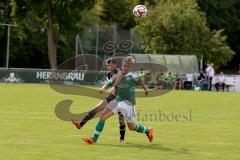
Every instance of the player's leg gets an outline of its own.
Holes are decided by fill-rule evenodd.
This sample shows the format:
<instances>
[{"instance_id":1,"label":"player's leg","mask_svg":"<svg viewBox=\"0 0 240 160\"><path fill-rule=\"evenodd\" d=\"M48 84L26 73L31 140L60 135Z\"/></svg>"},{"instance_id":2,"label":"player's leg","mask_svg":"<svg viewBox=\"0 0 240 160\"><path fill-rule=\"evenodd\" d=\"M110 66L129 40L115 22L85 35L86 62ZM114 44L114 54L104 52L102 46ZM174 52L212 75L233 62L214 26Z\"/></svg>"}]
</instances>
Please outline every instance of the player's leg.
<instances>
[{"instance_id":1,"label":"player's leg","mask_svg":"<svg viewBox=\"0 0 240 160\"><path fill-rule=\"evenodd\" d=\"M125 124L124 117L119 111L118 113L119 117L119 121L120 127L119 126L120 130L120 143L123 143L125 138L126 125Z\"/></svg>"},{"instance_id":2,"label":"player's leg","mask_svg":"<svg viewBox=\"0 0 240 160\"><path fill-rule=\"evenodd\" d=\"M136 123L136 115L135 108L133 105L132 107L130 103L123 102L119 102L119 106L118 107L127 122L128 128L133 131L135 131L141 133L145 133L148 138L151 143L153 139L153 129L151 128L146 127L139 123Z\"/></svg>"},{"instance_id":3,"label":"player's leg","mask_svg":"<svg viewBox=\"0 0 240 160\"><path fill-rule=\"evenodd\" d=\"M98 113L101 111L103 111L107 104L115 98L115 96L111 94L109 95L107 96L109 97L107 97L95 106L94 106L92 110L91 110L85 115L81 121L79 120L72 120L72 122L79 130L82 127L90 120Z\"/></svg>"},{"instance_id":4,"label":"player's leg","mask_svg":"<svg viewBox=\"0 0 240 160\"><path fill-rule=\"evenodd\" d=\"M113 115L114 115L114 112L108 108L106 108L103 113L102 113L98 122L96 126L94 134L92 138L95 143L98 139L99 137L99 136L102 131L104 127L105 121L106 120Z\"/></svg>"},{"instance_id":5,"label":"player's leg","mask_svg":"<svg viewBox=\"0 0 240 160\"><path fill-rule=\"evenodd\" d=\"M97 141L103 129L105 124L105 120L113 115L114 115L113 111L112 111L108 108L106 108L100 117L100 118L95 128L95 129L94 133L92 137L85 137L81 138L84 139L82 140L90 144L95 144Z\"/></svg>"},{"instance_id":6,"label":"player's leg","mask_svg":"<svg viewBox=\"0 0 240 160\"><path fill-rule=\"evenodd\" d=\"M93 118L96 114L104 109L107 103L106 100L103 100L95 106L94 107L94 108L87 113L80 122L80 120L71 120L74 125L79 129L84 126L87 122Z\"/></svg>"},{"instance_id":7,"label":"player's leg","mask_svg":"<svg viewBox=\"0 0 240 160\"><path fill-rule=\"evenodd\" d=\"M153 129L151 128L146 127L143 125L139 123L133 122L127 122L128 127L131 131L135 131L141 133L145 133L149 140L149 142L152 142L153 138Z\"/></svg>"},{"instance_id":8,"label":"player's leg","mask_svg":"<svg viewBox=\"0 0 240 160\"><path fill-rule=\"evenodd\" d=\"M118 104L116 100L115 100L111 102L110 102L103 112L100 116L100 118L95 128L95 131L93 137L89 138L83 137L83 140L88 143L90 144L94 144L98 140L99 136L103 129L104 128L105 120L112 116L117 111L113 112L114 108L116 108L117 104Z\"/></svg>"},{"instance_id":9,"label":"player's leg","mask_svg":"<svg viewBox=\"0 0 240 160\"><path fill-rule=\"evenodd\" d=\"M103 100L95 106L94 107L91 111L89 111L87 115L83 118L80 124L82 126L86 124L84 123L86 123L90 120L98 113L101 111L103 111L105 107L108 103L106 100Z\"/></svg>"}]
</instances>

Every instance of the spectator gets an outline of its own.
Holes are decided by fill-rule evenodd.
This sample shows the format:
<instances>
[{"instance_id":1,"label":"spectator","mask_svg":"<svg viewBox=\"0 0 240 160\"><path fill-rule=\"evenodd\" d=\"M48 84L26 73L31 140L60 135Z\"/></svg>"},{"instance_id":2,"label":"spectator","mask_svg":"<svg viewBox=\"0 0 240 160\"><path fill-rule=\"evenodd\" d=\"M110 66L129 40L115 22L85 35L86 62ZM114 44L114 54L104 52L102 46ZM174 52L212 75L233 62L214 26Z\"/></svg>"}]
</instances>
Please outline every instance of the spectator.
<instances>
[{"instance_id":1,"label":"spectator","mask_svg":"<svg viewBox=\"0 0 240 160\"><path fill-rule=\"evenodd\" d=\"M147 85L148 85L145 80L147 79L145 79L146 77L146 73L143 68L140 68L140 70L136 72L139 78L141 78L142 81ZM140 85L138 85L137 88L142 88L142 86ZM149 83L149 82L148 81L148 83Z\"/></svg>"},{"instance_id":2,"label":"spectator","mask_svg":"<svg viewBox=\"0 0 240 160\"><path fill-rule=\"evenodd\" d=\"M204 70L200 70L199 74L197 78L198 86L202 87L200 88L203 89L203 84L206 80L206 76L204 72L202 71Z\"/></svg>"},{"instance_id":3,"label":"spectator","mask_svg":"<svg viewBox=\"0 0 240 160\"><path fill-rule=\"evenodd\" d=\"M204 70L200 70L197 80L200 81L206 80L205 79L205 75L203 71Z\"/></svg>"},{"instance_id":4,"label":"spectator","mask_svg":"<svg viewBox=\"0 0 240 160\"><path fill-rule=\"evenodd\" d=\"M181 89L182 87L182 81L181 76L178 71L175 76L174 89Z\"/></svg>"},{"instance_id":5,"label":"spectator","mask_svg":"<svg viewBox=\"0 0 240 160\"><path fill-rule=\"evenodd\" d=\"M214 67L213 69L214 65L212 62L209 66L208 64L208 67L206 69L207 79L209 82L209 91L211 91L212 85L212 80L214 76L215 72Z\"/></svg>"},{"instance_id":6,"label":"spectator","mask_svg":"<svg viewBox=\"0 0 240 160\"><path fill-rule=\"evenodd\" d=\"M174 76L173 76L172 72L168 72L167 77L166 75L167 88L172 89L173 89L174 84L175 80Z\"/></svg>"},{"instance_id":7,"label":"spectator","mask_svg":"<svg viewBox=\"0 0 240 160\"><path fill-rule=\"evenodd\" d=\"M192 89L192 88L194 77L192 73L187 73L185 76L185 80L183 86L184 84L184 89Z\"/></svg>"},{"instance_id":8,"label":"spectator","mask_svg":"<svg viewBox=\"0 0 240 160\"><path fill-rule=\"evenodd\" d=\"M207 64L207 66L205 70L205 72L208 80L208 73L210 68L210 64Z\"/></svg>"},{"instance_id":9,"label":"spectator","mask_svg":"<svg viewBox=\"0 0 240 160\"><path fill-rule=\"evenodd\" d=\"M148 85L147 85L149 89L154 89L155 88L155 84L154 81L150 80L152 81L149 81Z\"/></svg>"},{"instance_id":10,"label":"spectator","mask_svg":"<svg viewBox=\"0 0 240 160\"><path fill-rule=\"evenodd\" d=\"M145 74L145 73L143 69L144 68L140 68L139 77L143 78Z\"/></svg>"},{"instance_id":11,"label":"spectator","mask_svg":"<svg viewBox=\"0 0 240 160\"><path fill-rule=\"evenodd\" d=\"M225 83L226 79L223 72L220 72L220 75L219 75L217 80L219 81L216 83L215 84L216 90L219 91L219 86L222 86L222 90L224 93Z\"/></svg>"},{"instance_id":12,"label":"spectator","mask_svg":"<svg viewBox=\"0 0 240 160\"><path fill-rule=\"evenodd\" d=\"M151 80L151 73L150 72L146 72L144 75L144 82L147 86L150 82Z\"/></svg>"},{"instance_id":13,"label":"spectator","mask_svg":"<svg viewBox=\"0 0 240 160\"><path fill-rule=\"evenodd\" d=\"M164 87L165 85L165 78L166 76L164 72L160 69L160 70L157 74L155 79L156 79L157 88L160 89Z\"/></svg>"}]
</instances>

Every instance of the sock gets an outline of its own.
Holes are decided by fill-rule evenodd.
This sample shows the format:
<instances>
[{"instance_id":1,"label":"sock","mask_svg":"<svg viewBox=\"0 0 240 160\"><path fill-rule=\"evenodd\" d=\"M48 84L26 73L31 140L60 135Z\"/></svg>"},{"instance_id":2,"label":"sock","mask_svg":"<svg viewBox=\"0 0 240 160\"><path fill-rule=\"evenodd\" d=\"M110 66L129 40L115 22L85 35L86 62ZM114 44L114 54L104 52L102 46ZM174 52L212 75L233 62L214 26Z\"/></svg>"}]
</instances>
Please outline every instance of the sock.
<instances>
[{"instance_id":1,"label":"sock","mask_svg":"<svg viewBox=\"0 0 240 160\"><path fill-rule=\"evenodd\" d=\"M147 135L149 134L149 128L147 128L140 124L137 124L136 129L135 129L137 132L144 133Z\"/></svg>"},{"instance_id":2,"label":"sock","mask_svg":"<svg viewBox=\"0 0 240 160\"><path fill-rule=\"evenodd\" d=\"M124 140L125 136L125 131L126 125L124 124L125 125L120 125L119 129L120 127L120 139Z\"/></svg>"},{"instance_id":3,"label":"sock","mask_svg":"<svg viewBox=\"0 0 240 160\"><path fill-rule=\"evenodd\" d=\"M93 110L92 110L88 112L82 120L80 124L82 126L86 124L84 123L88 123L86 122L93 118L96 114L97 113Z\"/></svg>"},{"instance_id":4,"label":"sock","mask_svg":"<svg viewBox=\"0 0 240 160\"><path fill-rule=\"evenodd\" d=\"M98 138L104 127L105 121L103 120L99 120L99 122L97 123L93 137L93 141L95 142L99 139Z\"/></svg>"}]
</instances>

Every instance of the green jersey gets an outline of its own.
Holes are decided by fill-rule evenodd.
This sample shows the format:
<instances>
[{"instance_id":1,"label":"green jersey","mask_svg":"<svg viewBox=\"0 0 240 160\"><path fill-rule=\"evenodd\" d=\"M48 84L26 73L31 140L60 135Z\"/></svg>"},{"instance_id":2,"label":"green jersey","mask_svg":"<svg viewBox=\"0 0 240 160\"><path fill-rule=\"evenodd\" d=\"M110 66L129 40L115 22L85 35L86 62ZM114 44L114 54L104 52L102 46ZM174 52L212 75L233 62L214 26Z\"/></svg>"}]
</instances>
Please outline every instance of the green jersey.
<instances>
[{"instance_id":1,"label":"green jersey","mask_svg":"<svg viewBox=\"0 0 240 160\"><path fill-rule=\"evenodd\" d=\"M122 101L127 100L132 103L133 107L136 103L135 96L135 92L138 84L139 85L140 84L142 80L141 79L136 73L131 72L127 74L126 74L117 85L116 87L117 89L116 99L118 102ZM113 86L114 83L111 78L107 84L108 87Z\"/></svg>"},{"instance_id":2,"label":"green jersey","mask_svg":"<svg viewBox=\"0 0 240 160\"><path fill-rule=\"evenodd\" d=\"M166 79L167 79L167 81L171 82L175 80L175 79L173 75L168 75Z\"/></svg>"},{"instance_id":3,"label":"green jersey","mask_svg":"<svg viewBox=\"0 0 240 160\"><path fill-rule=\"evenodd\" d=\"M164 80L166 76L165 73L161 73L163 72L159 73L156 75L156 81Z\"/></svg>"}]
</instances>

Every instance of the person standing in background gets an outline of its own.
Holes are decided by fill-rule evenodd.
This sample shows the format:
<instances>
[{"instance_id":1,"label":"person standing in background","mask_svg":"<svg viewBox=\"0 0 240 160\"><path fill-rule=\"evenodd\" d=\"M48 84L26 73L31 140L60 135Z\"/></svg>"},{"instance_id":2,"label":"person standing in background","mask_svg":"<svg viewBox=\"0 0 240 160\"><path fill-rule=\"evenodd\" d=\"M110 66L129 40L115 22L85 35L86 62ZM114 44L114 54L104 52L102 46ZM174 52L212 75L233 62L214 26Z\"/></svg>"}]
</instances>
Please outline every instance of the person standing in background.
<instances>
[{"instance_id":1,"label":"person standing in background","mask_svg":"<svg viewBox=\"0 0 240 160\"><path fill-rule=\"evenodd\" d=\"M208 64L208 67L206 69L207 78L209 82L209 91L211 91L212 87L212 80L214 76L215 72L214 67L213 69L214 65L212 62L209 66Z\"/></svg>"}]
</instances>

